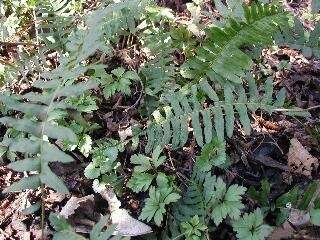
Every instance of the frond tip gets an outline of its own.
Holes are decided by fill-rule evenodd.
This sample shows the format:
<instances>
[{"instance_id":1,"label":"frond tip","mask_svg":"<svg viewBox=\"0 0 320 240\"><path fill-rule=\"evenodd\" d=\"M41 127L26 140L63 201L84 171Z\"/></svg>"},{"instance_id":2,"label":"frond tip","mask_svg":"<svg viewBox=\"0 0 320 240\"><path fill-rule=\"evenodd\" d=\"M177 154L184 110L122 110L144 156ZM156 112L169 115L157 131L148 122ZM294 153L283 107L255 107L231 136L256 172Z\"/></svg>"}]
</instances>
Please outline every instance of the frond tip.
<instances>
[{"instance_id":1,"label":"frond tip","mask_svg":"<svg viewBox=\"0 0 320 240\"><path fill-rule=\"evenodd\" d=\"M207 29L207 36L201 47L197 49L196 55L185 64L182 71L184 75L197 80L207 77L213 81L228 81L234 84L238 84L242 82L241 78L245 76L246 71L250 69L253 63L251 59L241 48L250 45L267 45L272 43L272 36L278 29L279 25L284 25L287 20L286 14L281 10L272 5L264 5L259 3L248 6L244 6L245 21L230 20L228 25L223 28L217 27L211 27Z\"/></svg>"}]
</instances>

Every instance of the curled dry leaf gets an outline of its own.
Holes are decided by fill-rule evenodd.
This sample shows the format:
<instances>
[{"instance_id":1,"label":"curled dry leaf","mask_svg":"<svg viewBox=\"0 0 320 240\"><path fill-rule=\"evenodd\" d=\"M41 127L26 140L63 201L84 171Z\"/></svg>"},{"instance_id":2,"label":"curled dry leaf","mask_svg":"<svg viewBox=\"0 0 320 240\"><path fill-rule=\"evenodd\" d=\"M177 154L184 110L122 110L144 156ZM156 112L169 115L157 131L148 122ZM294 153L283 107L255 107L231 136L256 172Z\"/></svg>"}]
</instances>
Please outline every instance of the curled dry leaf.
<instances>
[{"instance_id":1,"label":"curled dry leaf","mask_svg":"<svg viewBox=\"0 0 320 240\"><path fill-rule=\"evenodd\" d=\"M81 197L82 198L75 197L71 197L63 208L61 209L60 214L62 216L67 219L76 212L74 211L77 210L80 206L88 201L94 201L94 196L92 195L87 195L89 196Z\"/></svg>"},{"instance_id":2,"label":"curled dry leaf","mask_svg":"<svg viewBox=\"0 0 320 240\"><path fill-rule=\"evenodd\" d=\"M305 225L309 223L310 221L310 214L307 212L302 210L296 209L291 209L290 214L288 220L290 223L296 227L300 227Z\"/></svg>"},{"instance_id":3,"label":"curled dry leaf","mask_svg":"<svg viewBox=\"0 0 320 240\"><path fill-rule=\"evenodd\" d=\"M114 224L118 227L116 227L116 232L113 234L118 234L122 236L137 236L147 234L152 232L152 231L151 227L136 219L129 215L128 211L124 209L118 209L112 212L111 211L111 216L112 224Z\"/></svg>"},{"instance_id":4,"label":"curled dry leaf","mask_svg":"<svg viewBox=\"0 0 320 240\"><path fill-rule=\"evenodd\" d=\"M310 177L311 175L312 170L316 170L317 169L319 164L318 159L312 156L295 137L290 141L291 145L288 154L288 164L290 171Z\"/></svg>"},{"instance_id":5,"label":"curled dry leaf","mask_svg":"<svg viewBox=\"0 0 320 240\"><path fill-rule=\"evenodd\" d=\"M270 235L268 239L273 240L292 239L292 237L296 232L296 230L301 228L309 224L310 222L310 214L306 211L301 210L292 208L289 215L288 220L287 220L280 226L275 228L271 235Z\"/></svg>"},{"instance_id":6,"label":"curled dry leaf","mask_svg":"<svg viewBox=\"0 0 320 240\"><path fill-rule=\"evenodd\" d=\"M112 224L116 224L116 231L112 234L116 235L127 236L137 236L147 234L152 232L152 231L151 227L136 219L131 216L130 215L127 210L120 208L121 204L119 200L117 198L112 188L107 188L109 189L102 190L100 193L103 198L108 202L110 213L111 211L111 216Z\"/></svg>"},{"instance_id":7,"label":"curled dry leaf","mask_svg":"<svg viewBox=\"0 0 320 240\"><path fill-rule=\"evenodd\" d=\"M123 141L127 139L127 138L132 136L133 132L132 134L132 130L131 126L123 130L119 130L118 133L121 141Z\"/></svg>"},{"instance_id":8,"label":"curled dry leaf","mask_svg":"<svg viewBox=\"0 0 320 240\"><path fill-rule=\"evenodd\" d=\"M295 232L295 230L290 224L288 221L286 221L280 226L275 228L274 230L268 238L268 239L273 240L279 240L286 239L290 239Z\"/></svg>"}]
</instances>

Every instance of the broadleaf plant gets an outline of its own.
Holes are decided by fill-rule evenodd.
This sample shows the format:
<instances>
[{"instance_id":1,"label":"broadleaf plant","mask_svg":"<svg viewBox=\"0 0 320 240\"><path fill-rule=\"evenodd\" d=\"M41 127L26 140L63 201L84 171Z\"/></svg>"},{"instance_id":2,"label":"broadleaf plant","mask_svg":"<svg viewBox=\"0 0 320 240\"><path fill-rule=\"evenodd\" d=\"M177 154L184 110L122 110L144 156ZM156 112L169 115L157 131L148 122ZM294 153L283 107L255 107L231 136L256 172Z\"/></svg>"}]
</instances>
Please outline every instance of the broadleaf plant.
<instances>
[{"instance_id":1,"label":"broadleaf plant","mask_svg":"<svg viewBox=\"0 0 320 240\"><path fill-rule=\"evenodd\" d=\"M260 209L256 209L253 213L247 214L249 213L245 213L241 218L237 220L232 223L233 228L237 233L237 238L240 240L262 240L266 239L268 235L273 231L272 227L263 223L263 215Z\"/></svg>"}]
</instances>

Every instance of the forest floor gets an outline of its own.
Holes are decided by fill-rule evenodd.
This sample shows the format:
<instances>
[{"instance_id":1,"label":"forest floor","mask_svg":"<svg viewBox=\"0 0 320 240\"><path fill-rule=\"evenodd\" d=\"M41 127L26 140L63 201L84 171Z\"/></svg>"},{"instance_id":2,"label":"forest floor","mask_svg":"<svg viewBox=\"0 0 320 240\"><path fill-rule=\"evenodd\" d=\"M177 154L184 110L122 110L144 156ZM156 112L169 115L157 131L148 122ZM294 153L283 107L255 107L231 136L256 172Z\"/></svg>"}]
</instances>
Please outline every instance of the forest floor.
<instances>
[{"instance_id":1,"label":"forest floor","mask_svg":"<svg viewBox=\"0 0 320 240\"><path fill-rule=\"evenodd\" d=\"M268 179L272 187L270 195L271 199L284 193L294 186L306 187L313 180L319 179L320 175L318 168L320 156L320 120L320 61L312 58L305 58L301 52L287 48L264 50L262 62L266 69L257 69L257 74L261 71L272 71L276 76L275 88L285 87L291 104L306 109L310 109L311 117L302 120L294 117L289 117L279 113L271 116L263 115L252 115L253 123L253 133L249 136L244 137L240 132L235 134L234 138L228 141L228 153L232 159L233 164L226 174L230 181L238 178L248 185L259 187L262 179ZM88 163L86 159L79 158L76 162L66 165L56 164L52 166L54 172L63 179L70 191L70 195L59 194L48 188L45 189L45 205L47 213L60 210L72 195L79 198L94 194L94 201L84 200L72 218L72 224L81 232L88 232L93 223L97 221L99 214L107 213L107 203L98 195L93 193L91 181L84 177L83 170ZM19 193L0 193L0 239L39 239L41 234L40 223L40 217L34 214L26 215L21 212L30 202L34 202L40 196L40 191L29 190ZM115 96L89 118L96 120L103 128L93 134L95 138L111 136L126 128L131 122L137 121L137 113L139 106L139 86L136 86L135 93L129 98L124 98L120 94ZM190 146L174 152L167 148L167 154L171 156L178 172L189 175L193 161L199 150L191 141ZM3 189L24 176L24 174L15 172L6 167L8 160L3 158L4 164L0 166L0 189ZM121 200L123 207L129 210L136 217L141 208L141 203L143 196L126 191ZM287 231L291 239L320 239L318 229L293 229L289 227ZM172 1L166 0L159 0L160 5L169 7L183 16L189 16L186 12L185 1L181 0ZM296 14L300 14L311 2L300 0L293 1L287 6ZM310 154L310 162L302 162L297 158L290 158L288 154L291 146L294 155L306 151ZM122 64L133 68L140 62L136 59L130 59L129 64L124 58L118 57ZM13 58L14 47L7 47L5 52L1 52L1 57ZM26 91L30 86L15 86L15 92ZM124 159L124 172L130 172L130 167ZM220 239L229 239L227 233L222 231ZM312 29L312 23L305 21L305 26ZM291 140L296 139L301 145ZM47 232L50 233L49 222ZM180 159L184 159L182 165Z\"/></svg>"}]
</instances>

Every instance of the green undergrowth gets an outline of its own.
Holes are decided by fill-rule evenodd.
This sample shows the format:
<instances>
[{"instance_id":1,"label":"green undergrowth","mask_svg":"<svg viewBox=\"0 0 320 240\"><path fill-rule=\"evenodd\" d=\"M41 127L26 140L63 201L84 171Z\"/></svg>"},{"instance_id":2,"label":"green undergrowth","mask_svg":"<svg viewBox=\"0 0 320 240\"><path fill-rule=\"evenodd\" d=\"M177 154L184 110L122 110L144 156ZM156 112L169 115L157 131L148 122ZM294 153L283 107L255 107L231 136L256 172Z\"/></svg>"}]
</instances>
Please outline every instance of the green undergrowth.
<instances>
[{"instance_id":1,"label":"green undergrowth","mask_svg":"<svg viewBox=\"0 0 320 240\"><path fill-rule=\"evenodd\" d=\"M320 207L316 183L311 183L302 199L293 198L303 190L295 187L272 202L269 198L271 186L267 180L261 181L261 188L246 186L242 180L229 181L226 174L233 163L227 150L228 140L240 135L244 136L252 134L252 114L257 112L267 115L280 114L302 118L309 116L308 111L295 107L287 108L286 89L274 86L273 74L258 77L251 71L261 56L261 49L277 46L298 49L307 57L319 58L319 23L311 33L278 3L266 4L256 0L248 6L240 1L213 1L221 17L217 19L205 8L203 2L199 0L187 4L187 9L190 13L189 25L179 21L178 15L168 8L160 7L152 0L135 0L103 1L89 7L84 1L59 0L60 1L5 1L0 10L5 17L1 26L1 42L14 42L20 30L30 23L35 30L21 36L15 50L22 59L13 63L0 60L0 77L4 87L0 96L1 108L0 123L6 126L0 148L3 160L11 162L7 166L13 170L25 173L23 178L4 189L4 193L24 191L28 189L40 189L41 195L26 211L41 216L41 228L45 228L47 218L55 231L54 239L86 239L74 230L68 222L55 212L46 216L44 189L49 187L58 192L70 193L64 182L51 168L54 162L65 164L82 161L86 164L83 175L93 183L93 190L105 187L112 187L120 198L125 191L141 198L138 219L154 227L154 233L144 237L150 239L211 239L226 226L231 235L241 240L266 239L276 226L281 224L288 218L289 206L310 212L311 222L319 226ZM120 113L122 118L132 110L136 112L125 128L112 133L98 120L101 113L111 118ZM109 239L117 226L102 230L109 218L103 216L88 235L90 239ZM190 156L193 160L188 171L181 171L185 158L174 159L178 153L189 148L192 143L198 156ZM11 87L23 83L28 85L28 91L10 91ZM123 59L137 61L136 67L128 66ZM106 133L104 138L96 139L98 131ZM270 214L278 219L273 222L266 219ZM204 16L211 21L201 21ZM124 55L119 61L119 51ZM249 197L255 204L248 204ZM19 20L18 14L25 16Z\"/></svg>"}]
</instances>

